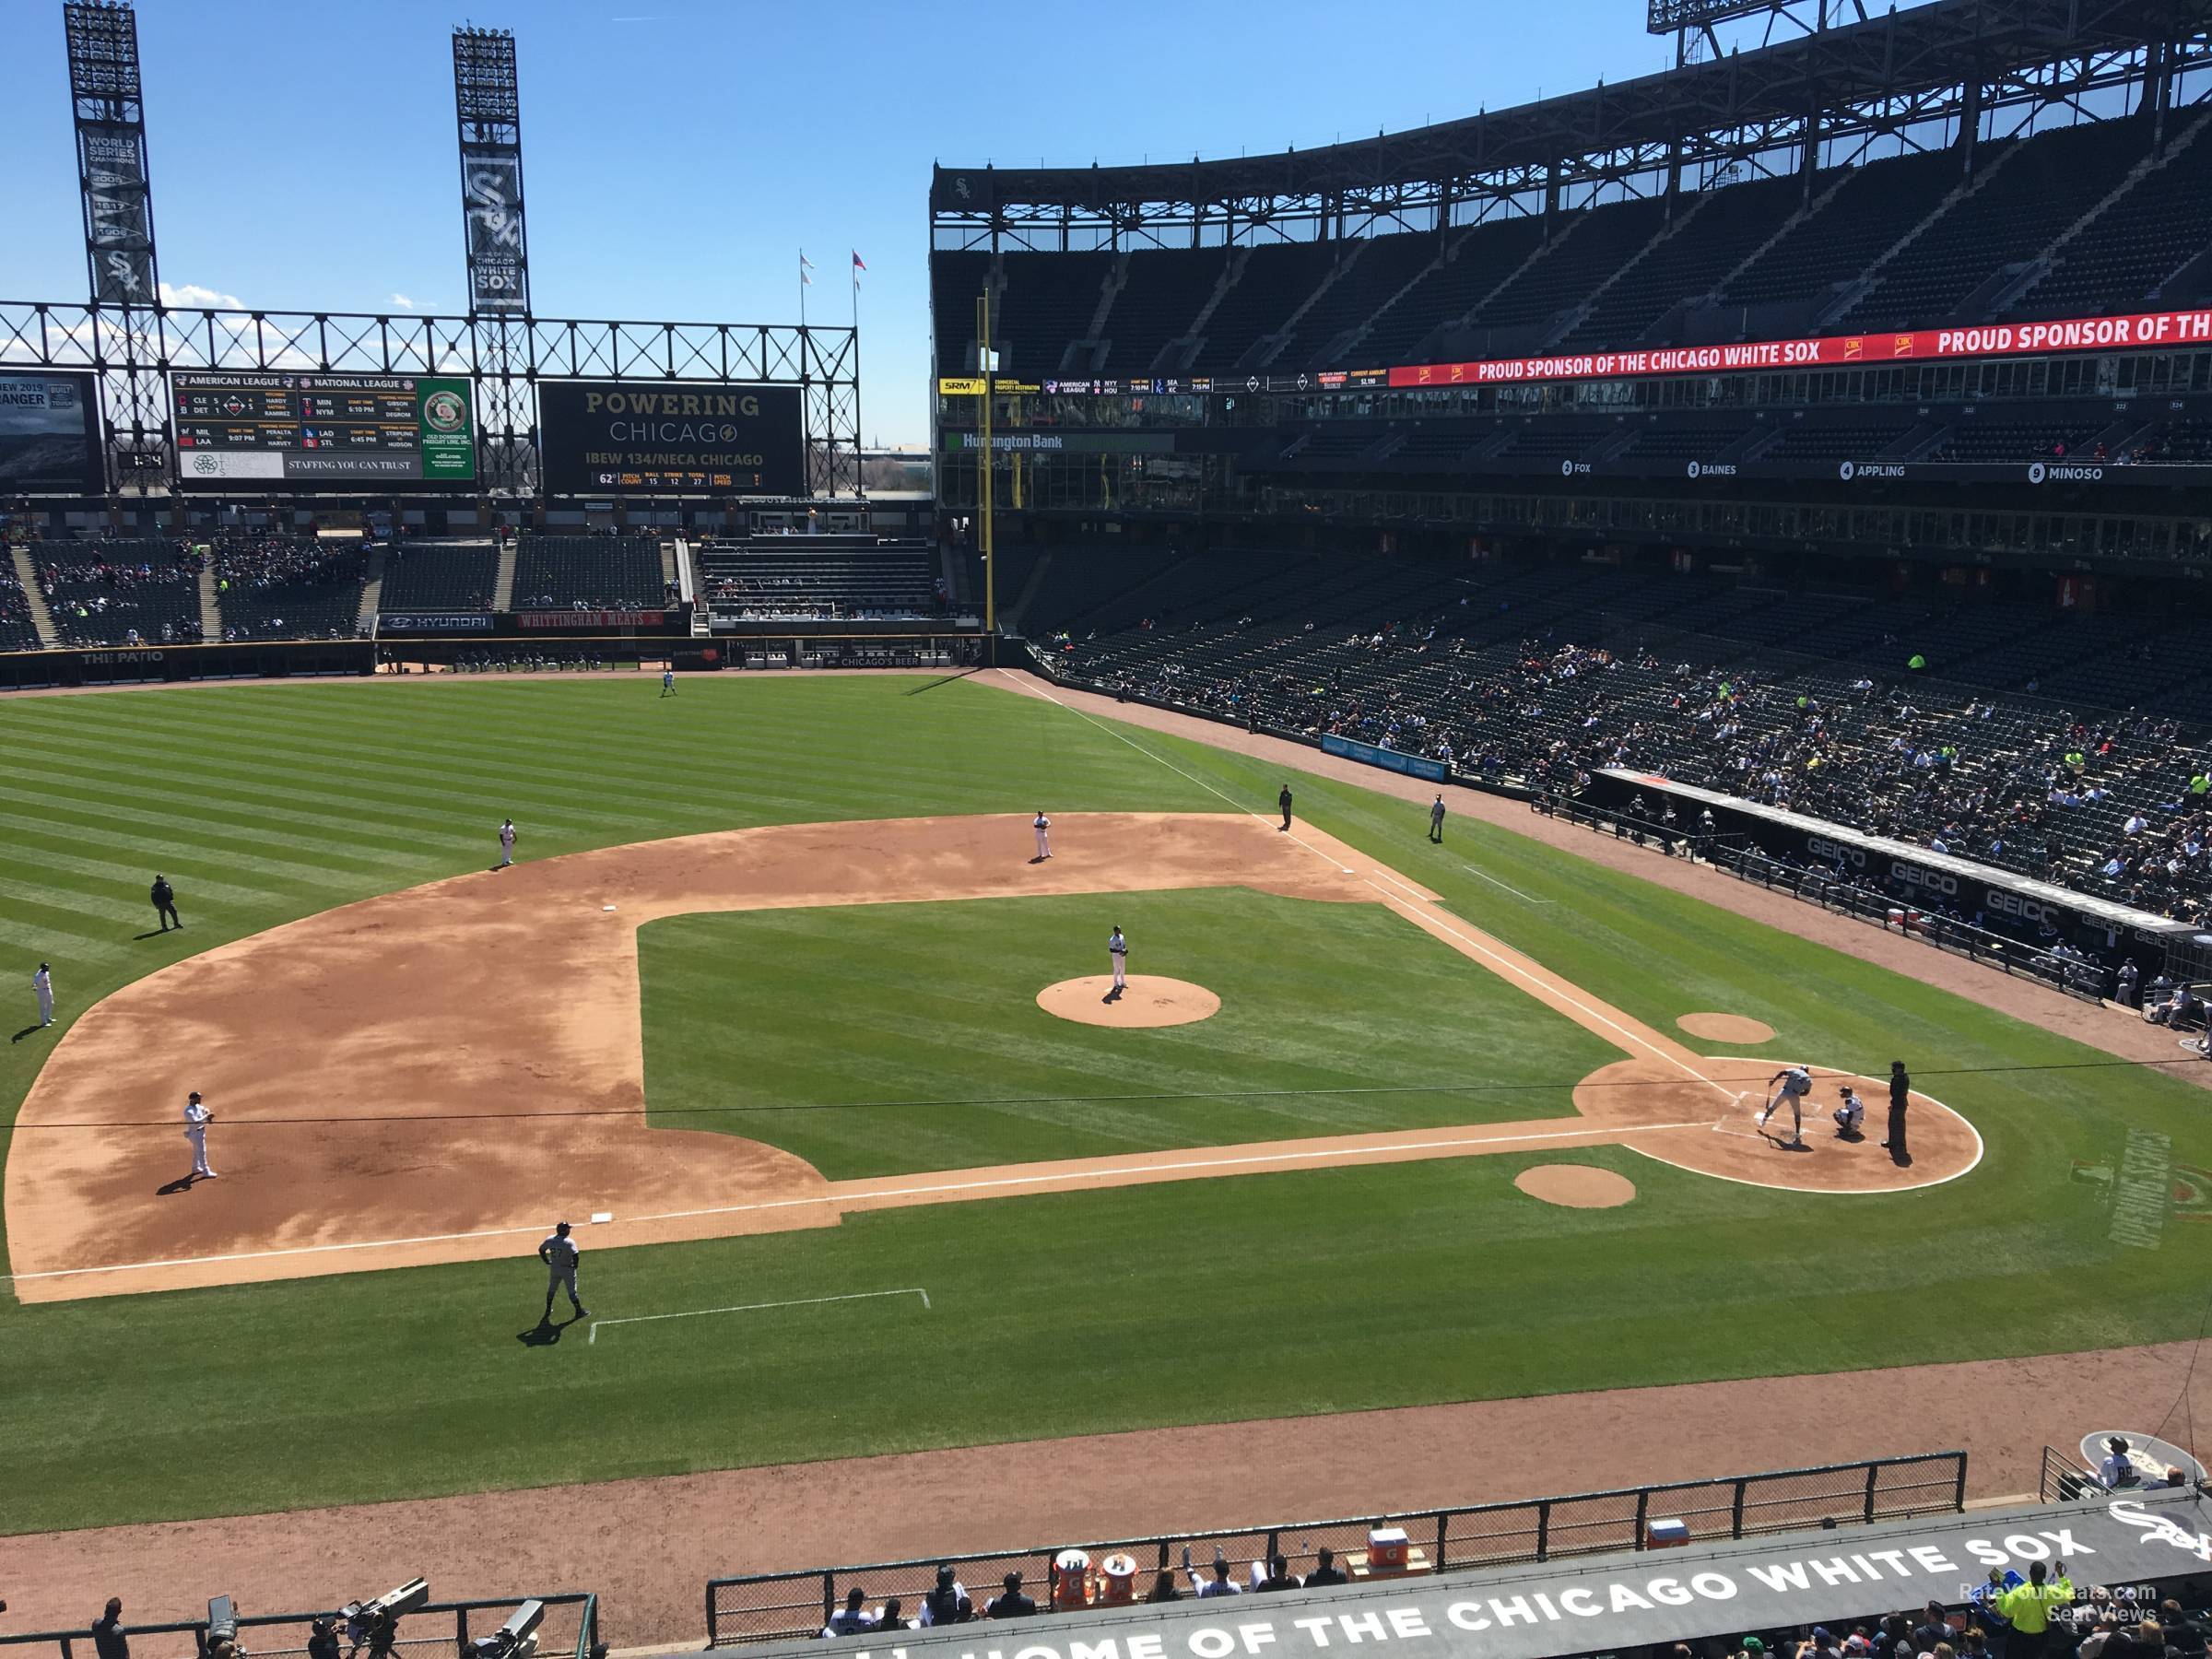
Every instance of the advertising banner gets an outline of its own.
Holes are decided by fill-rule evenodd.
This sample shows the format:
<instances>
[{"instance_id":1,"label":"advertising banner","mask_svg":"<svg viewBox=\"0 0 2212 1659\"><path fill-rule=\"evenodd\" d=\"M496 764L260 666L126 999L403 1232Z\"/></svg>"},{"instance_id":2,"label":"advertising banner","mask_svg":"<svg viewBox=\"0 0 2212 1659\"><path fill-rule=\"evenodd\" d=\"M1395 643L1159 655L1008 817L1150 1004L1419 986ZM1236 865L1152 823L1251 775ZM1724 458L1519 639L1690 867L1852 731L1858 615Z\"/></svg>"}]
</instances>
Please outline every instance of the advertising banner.
<instances>
[{"instance_id":1,"label":"advertising banner","mask_svg":"<svg viewBox=\"0 0 2212 1659\"><path fill-rule=\"evenodd\" d=\"M1728 344L1480 360L1392 368L1387 382L1394 388L1566 381L1618 377L1721 373L2106 349L2158 349L2212 343L2212 308L2134 315Z\"/></svg>"},{"instance_id":2,"label":"advertising banner","mask_svg":"<svg viewBox=\"0 0 2212 1659\"><path fill-rule=\"evenodd\" d=\"M470 288L469 307L473 313L522 313L528 310L528 300L520 148L516 144L464 144L462 160Z\"/></svg>"},{"instance_id":3,"label":"advertising banner","mask_svg":"<svg viewBox=\"0 0 2212 1659\"><path fill-rule=\"evenodd\" d=\"M676 495L797 497L806 492L801 394L796 385L613 381L539 381L538 387L543 474L547 493L568 496Z\"/></svg>"},{"instance_id":4,"label":"advertising banner","mask_svg":"<svg viewBox=\"0 0 2212 1659\"><path fill-rule=\"evenodd\" d=\"M2016 1508L1626 1553L1363 1583L1341 1588L1179 1601L1031 1618L1023 1625L1018 1659L1330 1659L1352 1651L1383 1659L1529 1659L1594 1651L1606 1653L1827 1623L1841 1629L1900 1606L1967 1604L1993 1572L2023 1579L2033 1566L2065 1571L2084 1605L2097 1587L2112 1601L2157 1604L2159 1594L2212 1571L2212 1540L2188 1490L2142 1491L2088 1503ZM900 1651L914 1659L959 1659L990 1650L967 1625L900 1632Z\"/></svg>"},{"instance_id":5,"label":"advertising banner","mask_svg":"<svg viewBox=\"0 0 2212 1659\"><path fill-rule=\"evenodd\" d=\"M1324 752L1353 759L1383 769L1440 782L1447 781L1449 771L1442 762L1411 755L1329 734L1322 738L1321 747Z\"/></svg>"},{"instance_id":6,"label":"advertising banner","mask_svg":"<svg viewBox=\"0 0 2212 1659\"><path fill-rule=\"evenodd\" d=\"M665 624L665 614L661 611L541 610L519 612L516 617L518 626L525 629L659 629Z\"/></svg>"},{"instance_id":7,"label":"advertising banner","mask_svg":"<svg viewBox=\"0 0 2212 1659\"><path fill-rule=\"evenodd\" d=\"M0 371L0 497L40 494L100 494L104 487L100 441L96 382L91 375L43 371Z\"/></svg>"},{"instance_id":8,"label":"advertising banner","mask_svg":"<svg viewBox=\"0 0 2212 1659\"><path fill-rule=\"evenodd\" d=\"M378 633L431 634L490 632L496 618L489 612L432 613L379 613Z\"/></svg>"},{"instance_id":9,"label":"advertising banner","mask_svg":"<svg viewBox=\"0 0 2212 1659\"><path fill-rule=\"evenodd\" d=\"M83 121L77 126L88 231L95 273L95 297L102 305L152 305L157 299L144 129L136 124Z\"/></svg>"}]
</instances>

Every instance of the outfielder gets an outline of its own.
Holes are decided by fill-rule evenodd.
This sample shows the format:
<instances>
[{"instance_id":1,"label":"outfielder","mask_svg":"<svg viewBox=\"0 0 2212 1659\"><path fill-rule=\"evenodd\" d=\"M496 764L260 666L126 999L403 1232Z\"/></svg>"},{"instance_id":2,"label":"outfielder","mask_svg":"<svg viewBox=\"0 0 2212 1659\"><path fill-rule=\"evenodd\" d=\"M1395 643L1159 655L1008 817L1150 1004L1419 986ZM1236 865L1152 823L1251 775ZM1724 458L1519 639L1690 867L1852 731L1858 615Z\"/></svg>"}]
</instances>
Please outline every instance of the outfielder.
<instances>
[{"instance_id":1,"label":"outfielder","mask_svg":"<svg viewBox=\"0 0 2212 1659\"><path fill-rule=\"evenodd\" d=\"M1812 1079L1809 1072L1804 1065L1794 1065L1777 1073L1770 1081L1771 1088L1777 1085L1759 1118L1759 1127L1763 1131L1779 1106L1787 1100L1793 1111L1793 1138L1789 1145L1802 1147L1802 1101L1810 1093Z\"/></svg>"},{"instance_id":2,"label":"outfielder","mask_svg":"<svg viewBox=\"0 0 2212 1659\"><path fill-rule=\"evenodd\" d=\"M206 1147L206 1128L214 1117L198 1091L192 1091L183 1112L184 1135L192 1148L193 1161L192 1177L195 1179L214 1179L218 1174L208 1166Z\"/></svg>"},{"instance_id":3,"label":"outfielder","mask_svg":"<svg viewBox=\"0 0 2212 1659\"><path fill-rule=\"evenodd\" d=\"M663 669L661 696L665 698L677 694L672 666Z\"/></svg>"},{"instance_id":4,"label":"outfielder","mask_svg":"<svg viewBox=\"0 0 2212 1659\"><path fill-rule=\"evenodd\" d=\"M1429 839L1433 843L1441 844L1442 840L1442 828L1446 814L1446 806L1441 791L1436 796L1430 811L1430 829Z\"/></svg>"},{"instance_id":5,"label":"outfielder","mask_svg":"<svg viewBox=\"0 0 2212 1659\"><path fill-rule=\"evenodd\" d=\"M41 1028L49 1027L53 1023L54 1002L49 965L42 961L32 978Z\"/></svg>"},{"instance_id":6,"label":"outfielder","mask_svg":"<svg viewBox=\"0 0 2212 1659\"><path fill-rule=\"evenodd\" d=\"M1112 983L1110 998L1120 996L1125 991L1127 944L1122 930L1115 924L1110 934L1109 947L1112 963Z\"/></svg>"},{"instance_id":7,"label":"outfielder","mask_svg":"<svg viewBox=\"0 0 2212 1659\"><path fill-rule=\"evenodd\" d=\"M513 862L513 851L516 841L516 830L512 818L506 818L497 833L501 851L499 868L510 867Z\"/></svg>"},{"instance_id":8,"label":"outfielder","mask_svg":"<svg viewBox=\"0 0 2212 1659\"><path fill-rule=\"evenodd\" d=\"M562 1220L538 1248L537 1254L550 1271L543 1323L551 1324L555 1291L564 1288L577 1318L588 1318L588 1311L581 1303L578 1291L580 1248L571 1237L571 1223Z\"/></svg>"},{"instance_id":9,"label":"outfielder","mask_svg":"<svg viewBox=\"0 0 2212 1659\"><path fill-rule=\"evenodd\" d=\"M1049 841L1050 819L1041 807L1034 817L1032 825L1036 844L1036 860L1040 862L1050 859L1053 855Z\"/></svg>"}]
</instances>

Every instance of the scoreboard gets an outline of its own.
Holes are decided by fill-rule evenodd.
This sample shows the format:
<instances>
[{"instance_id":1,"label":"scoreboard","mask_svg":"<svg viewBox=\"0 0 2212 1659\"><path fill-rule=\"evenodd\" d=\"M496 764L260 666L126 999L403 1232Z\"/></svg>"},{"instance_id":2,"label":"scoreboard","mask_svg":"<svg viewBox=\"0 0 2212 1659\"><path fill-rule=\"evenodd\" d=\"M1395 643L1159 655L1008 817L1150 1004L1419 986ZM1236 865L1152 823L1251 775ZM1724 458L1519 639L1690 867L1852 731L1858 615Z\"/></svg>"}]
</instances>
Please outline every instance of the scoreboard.
<instances>
[{"instance_id":1,"label":"scoreboard","mask_svg":"<svg viewBox=\"0 0 2212 1659\"><path fill-rule=\"evenodd\" d=\"M170 376L180 477L183 488L359 488L474 483L477 472L471 382L466 378L175 371Z\"/></svg>"}]
</instances>

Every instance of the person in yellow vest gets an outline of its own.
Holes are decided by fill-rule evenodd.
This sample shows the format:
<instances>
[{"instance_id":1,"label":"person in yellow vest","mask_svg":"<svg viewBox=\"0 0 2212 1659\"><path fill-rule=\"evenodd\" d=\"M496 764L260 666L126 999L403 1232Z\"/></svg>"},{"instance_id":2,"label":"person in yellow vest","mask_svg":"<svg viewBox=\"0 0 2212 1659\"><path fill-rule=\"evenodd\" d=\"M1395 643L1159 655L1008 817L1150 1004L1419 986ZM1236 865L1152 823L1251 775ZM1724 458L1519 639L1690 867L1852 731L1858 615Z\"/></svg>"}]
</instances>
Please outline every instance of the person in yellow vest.
<instances>
[{"instance_id":1,"label":"person in yellow vest","mask_svg":"<svg viewBox=\"0 0 2212 1659\"><path fill-rule=\"evenodd\" d=\"M2053 1562L2048 1579L2043 1562L2030 1563L2029 1582L1994 1599L1997 1612L2011 1622L2012 1630L2006 1645L2006 1659L2040 1659L2046 1647L2053 1612L2070 1605L2076 1598L2075 1588L2065 1575L2064 1561Z\"/></svg>"}]
</instances>

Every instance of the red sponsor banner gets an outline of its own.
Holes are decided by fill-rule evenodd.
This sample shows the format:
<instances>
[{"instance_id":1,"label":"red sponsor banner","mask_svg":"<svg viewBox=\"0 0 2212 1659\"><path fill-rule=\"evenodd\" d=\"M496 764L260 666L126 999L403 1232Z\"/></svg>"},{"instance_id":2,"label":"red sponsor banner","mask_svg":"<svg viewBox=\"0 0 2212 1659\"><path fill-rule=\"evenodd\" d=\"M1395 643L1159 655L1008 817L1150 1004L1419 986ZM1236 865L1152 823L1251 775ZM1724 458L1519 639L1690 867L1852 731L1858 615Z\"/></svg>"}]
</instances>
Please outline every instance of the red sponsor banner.
<instances>
[{"instance_id":1,"label":"red sponsor banner","mask_svg":"<svg viewBox=\"0 0 2212 1659\"><path fill-rule=\"evenodd\" d=\"M1681 374L1715 374L1868 363L1993 357L2120 348L2163 348L2212 344L2212 309L1944 329L1484 360L1392 368L1388 376L1392 387L1438 387Z\"/></svg>"},{"instance_id":2,"label":"red sponsor banner","mask_svg":"<svg viewBox=\"0 0 2212 1659\"><path fill-rule=\"evenodd\" d=\"M517 614L517 622L524 629L547 629L612 628L661 627L665 614L660 611L628 611L567 610L563 611L525 611Z\"/></svg>"}]
</instances>

